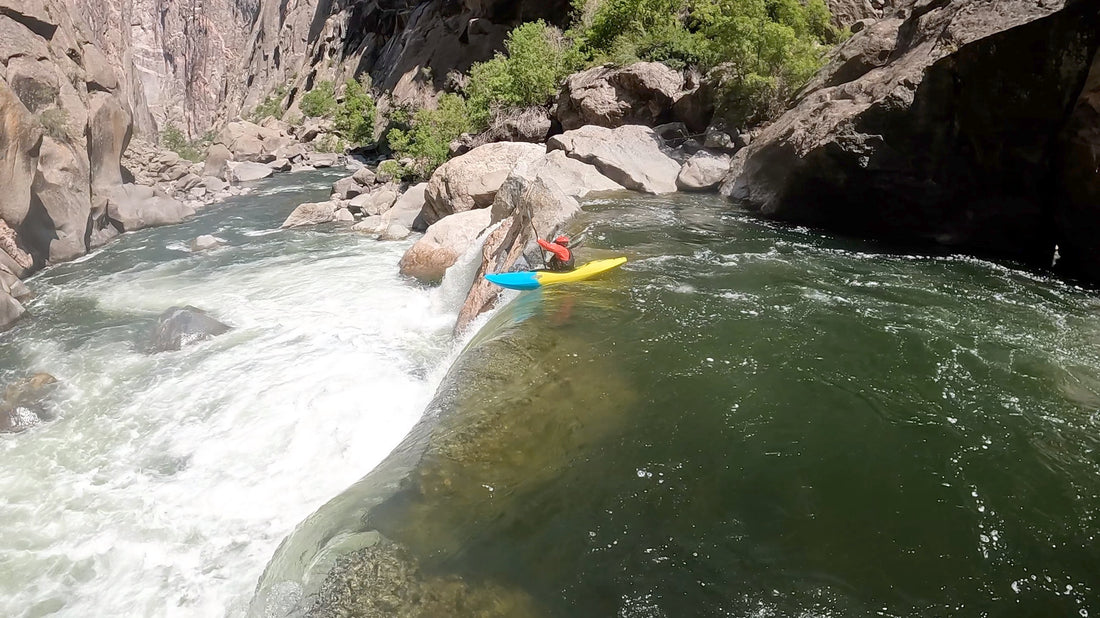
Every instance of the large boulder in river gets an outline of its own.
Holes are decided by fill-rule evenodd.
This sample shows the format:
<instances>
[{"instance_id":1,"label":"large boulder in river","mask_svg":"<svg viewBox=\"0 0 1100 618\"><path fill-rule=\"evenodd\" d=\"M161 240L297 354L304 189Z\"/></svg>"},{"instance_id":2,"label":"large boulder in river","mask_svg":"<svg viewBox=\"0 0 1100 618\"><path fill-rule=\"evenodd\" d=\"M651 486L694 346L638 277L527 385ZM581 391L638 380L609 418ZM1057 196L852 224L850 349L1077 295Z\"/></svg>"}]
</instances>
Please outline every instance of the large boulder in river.
<instances>
[{"instance_id":1,"label":"large boulder in river","mask_svg":"<svg viewBox=\"0 0 1100 618\"><path fill-rule=\"evenodd\" d=\"M498 189L518 162L534 160L545 152L545 147L535 144L511 142L501 142L483 145L446 162L433 173L425 193L426 202L423 212L424 222L429 225L449 215L491 205Z\"/></svg>"},{"instance_id":2,"label":"large boulder in river","mask_svg":"<svg viewBox=\"0 0 1100 618\"><path fill-rule=\"evenodd\" d=\"M337 221L340 218L337 213L342 207L340 202L333 201L312 203L303 203L296 207L284 222L281 227L285 229L288 228L310 226Z\"/></svg>"},{"instance_id":3,"label":"large boulder in river","mask_svg":"<svg viewBox=\"0 0 1100 618\"><path fill-rule=\"evenodd\" d=\"M381 185L375 185L372 191L359 194L349 201L349 209L358 209L363 215L379 215L387 211L393 206L400 195L400 189L398 185L391 183Z\"/></svg>"},{"instance_id":4,"label":"large boulder in river","mask_svg":"<svg viewBox=\"0 0 1100 618\"><path fill-rule=\"evenodd\" d=\"M663 141L651 128L635 125L628 125L613 129L596 126L586 126L552 137L546 147L551 150L561 149L570 157L595 166L602 174L629 189L656 194L676 192L676 181L681 165L662 151Z\"/></svg>"},{"instance_id":5,"label":"large boulder in river","mask_svg":"<svg viewBox=\"0 0 1100 618\"><path fill-rule=\"evenodd\" d=\"M920 2L903 18L885 20L852 36L825 71L820 89L810 91L735 156L721 193L768 217L909 243L934 243L1049 266L1057 238L1054 224L1063 155L1060 138L1087 77L1100 40L1100 13L1090 1L958 0L951 2ZM874 57L855 57L845 51L849 46L868 50ZM1081 247L1096 254L1096 236L1090 234Z\"/></svg>"},{"instance_id":6,"label":"large boulder in river","mask_svg":"<svg viewBox=\"0 0 1100 618\"><path fill-rule=\"evenodd\" d=\"M232 154L226 146L216 142L209 147L205 161L202 175L205 177L214 177L223 180L227 180L228 162L232 160Z\"/></svg>"},{"instance_id":7,"label":"large boulder in river","mask_svg":"<svg viewBox=\"0 0 1100 618\"><path fill-rule=\"evenodd\" d=\"M731 159L730 155L723 153L714 153L703 150L698 152L686 161L679 174L676 181L678 188L687 191L705 191L714 189L720 185L728 172Z\"/></svg>"},{"instance_id":8,"label":"large boulder in river","mask_svg":"<svg viewBox=\"0 0 1100 618\"><path fill-rule=\"evenodd\" d=\"M397 223L411 229L415 227L425 206L428 183L419 183L408 188L396 201L391 208L381 215L381 223L387 227L392 224Z\"/></svg>"},{"instance_id":9,"label":"large boulder in river","mask_svg":"<svg viewBox=\"0 0 1100 618\"><path fill-rule=\"evenodd\" d=\"M447 268L454 264L476 238L490 223L491 213L488 209L476 209L450 215L440 220L429 227L422 238L406 251L400 262L400 271L402 275L410 276L425 282L436 282L442 278Z\"/></svg>"},{"instance_id":10,"label":"large boulder in river","mask_svg":"<svg viewBox=\"0 0 1100 618\"><path fill-rule=\"evenodd\" d=\"M178 223L195 214L195 210L186 204L158 193L154 188L142 185L127 184L114 187L106 191L107 205L107 215L121 231L126 232L146 228Z\"/></svg>"},{"instance_id":11,"label":"large boulder in river","mask_svg":"<svg viewBox=\"0 0 1100 618\"><path fill-rule=\"evenodd\" d=\"M24 239L38 253L42 254L52 263L70 260L87 252L86 240L92 208L89 194L90 173L87 153L66 141L59 141L49 136L44 136L40 150L39 161L32 188L40 209L35 209L24 223Z\"/></svg>"},{"instance_id":12,"label":"large boulder in river","mask_svg":"<svg viewBox=\"0 0 1100 618\"><path fill-rule=\"evenodd\" d=\"M500 188L491 207L493 214L492 221L497 222L511 216L526 198L525 194L536 179L553 186L558 193L577 199L571 200L552 200L542 202L536 212L554 226L573 216L578 206L577 200L593 192L625 190L622 186L603 175L593 166L568 157L563 151L556 150L544 154L536 160L517 164ZM553 214L548 214L547 205L552 205ZM569 212L557 212L564 207Z\"/></svg>"},{"instance_id":13,"label":"large boulder in river","mask_svg":"<svg viewBox=\"0 0 1100 618\"><path fill-rule=\"evenodd\" d=\"M274 171L269 165L253 162L229 163L228 181L237 183L255 181L267 178L273 175Z\"/></svg>"},{"instance_id":14,"label":"large boulder in river","mask_svg":"<svg viewBox=\"0 0 1100 618\"><path fill-rule=\"evenodd\" d=\"M595 67L569 76L564 82L556 104L556 117L566 131L587 125L595 125L612 128L628 124L656 125L671 119L671 110L684 89L684 79L681 73L657 62L640 62L621 68L606 66Z\"/></svg>"},{"instance_id":15,"label":"large boulder in river","mask_svg":"<svg viewBox=\"0 0 1100 618\"><path fill-rule=\"evenodd\" d=\"M213 318L203 310L190 306L172 307L159 316L148 350L153 353L167 351L179 350L185 345L215 337L229 331L230 327Z\"/></svg>"}]
</instances>

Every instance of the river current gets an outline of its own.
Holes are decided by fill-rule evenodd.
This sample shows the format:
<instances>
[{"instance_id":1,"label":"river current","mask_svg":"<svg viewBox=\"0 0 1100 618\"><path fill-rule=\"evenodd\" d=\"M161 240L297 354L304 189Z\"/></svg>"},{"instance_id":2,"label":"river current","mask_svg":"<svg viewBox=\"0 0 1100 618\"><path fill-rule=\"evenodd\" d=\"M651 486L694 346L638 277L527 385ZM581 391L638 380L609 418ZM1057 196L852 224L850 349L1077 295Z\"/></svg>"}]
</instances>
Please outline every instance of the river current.
<instances>
[{"instance_id":1,"label":"river current","mask_svg":"<svg viewBox=\"0 0 1100 618\"><path fill-rule=\"evenodd\" d=\"M900 255L877 246L759 221L710 196L622 197L593 200L568 229L587 238L578 260L625 254L628 264L598 281L521 294L492 316L465 349L449 335L462 285L424 291L399 279L395 265L408 243L381 243L332 228L279 232L278 225L295 204L321 197L335 175L287 176L179 226L133 233L79 263L58 266L32 279L34 317L0 338L0 382L45 370L60 378L59 419L0 440L0 615L345 615L500 616L1095 616L1100 610L1100 302L1093 293L1009 266L950 255ZM228 334L177 352L147 355L141 349L157 313L181 303L199 306L236 328ZM210 232L229 244L209 254L190 254L186 240Z\"/></svg>"}]
</instances>

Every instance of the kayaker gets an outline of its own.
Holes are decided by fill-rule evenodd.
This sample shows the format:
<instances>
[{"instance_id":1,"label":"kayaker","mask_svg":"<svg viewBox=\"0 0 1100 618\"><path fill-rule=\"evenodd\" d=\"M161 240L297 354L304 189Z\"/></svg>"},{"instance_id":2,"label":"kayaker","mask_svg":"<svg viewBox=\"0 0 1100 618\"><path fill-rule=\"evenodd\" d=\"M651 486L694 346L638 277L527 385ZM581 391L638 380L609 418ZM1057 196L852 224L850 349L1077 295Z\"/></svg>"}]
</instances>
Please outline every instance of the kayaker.
<instances>
[{"instance_id":1,"label":"kayaker","mask_svg":"<svg viewBox=\"0 0 1100 618\"><path fill-rule=\"evenodd\" d=\"M546 251L552 254L546 263L547 269L554 272L569 272L574 270L574 257L571 250L569 237L565 236L558 236L552 242L548 242L540 238L537 239L538 244Z\"/></svg>"}]
</instances>

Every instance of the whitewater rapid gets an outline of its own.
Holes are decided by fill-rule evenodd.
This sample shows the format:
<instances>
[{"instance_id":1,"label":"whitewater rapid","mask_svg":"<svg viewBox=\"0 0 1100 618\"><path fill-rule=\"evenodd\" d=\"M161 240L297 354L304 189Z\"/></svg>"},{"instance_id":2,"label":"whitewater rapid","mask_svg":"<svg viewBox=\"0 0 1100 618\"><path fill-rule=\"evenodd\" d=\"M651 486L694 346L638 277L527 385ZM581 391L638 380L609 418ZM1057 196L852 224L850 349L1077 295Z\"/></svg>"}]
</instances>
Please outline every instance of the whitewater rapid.
<instances>
[{"instance_id":1,"label":"whitewater rapid","mask_svg":"<svg viewBox=\"0 0 1100 618\"><path fill-rule=\"evenodd\" d=\"M399 276L396 263L411 241L384 243L333 228L284 231L277 228L295 204L323 196L335 175L320 173L273 181L256 193L209 210L183 225L131 234L86 259L49 270L28 283L39 296L30 304L31 319L0 338L0 384L43 370L57 377L63 386L56 396L58 419L17 435L0 436L0 522L0 616L234 616L244 614L262 570L284 537L321 504L364 475L390 452L418 418L460 343L452 338L460 280L441 290L418 289ZM150 355L142 349L156 315L173 305L195 305L234 328L229 334L179 351ZM229 245L206 254L191 254L186 241L204 233L225 239Z\"/></svg>"}]
</instances>

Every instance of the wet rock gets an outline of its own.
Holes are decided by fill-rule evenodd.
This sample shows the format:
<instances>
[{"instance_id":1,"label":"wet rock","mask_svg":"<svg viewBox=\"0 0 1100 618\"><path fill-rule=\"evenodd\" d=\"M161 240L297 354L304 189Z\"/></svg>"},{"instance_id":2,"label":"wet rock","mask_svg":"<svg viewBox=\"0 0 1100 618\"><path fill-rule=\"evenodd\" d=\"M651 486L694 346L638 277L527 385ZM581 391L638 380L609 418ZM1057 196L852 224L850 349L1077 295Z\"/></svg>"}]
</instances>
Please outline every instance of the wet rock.
<instances>
[{"instance_id":1,"label":"wet rock","mask_svg":"<svg viewBox=\"0 0 1100 618\"><path fill-rule=\"evenodd\" d=\"M337 221L337 210L341 208L341 203L334 201L313 203L304 203L295 208L282 225L283 229L315 225Z\"/></svg>"},{"instance_id":2,"label":"wet rock","mask_svg":"<svg viewBox=\"0 0 1100 618\"><path fill-rule=\"evenodd\" d=\"M0 264L0 291L5 292L18 301L25 301L30 299L33 295L30 291L20 280L7 266Z\"/></svg>"},{"instance_id":3,"label":"wet rock","mask_svg":"<svg viewBox=\"0 0 1100 618\"><path fill-rule=\"evenodd\" d=\"M16 433L24 431L43 421L51 420L56 416L50 409L49 399L58 386L57 378L45 373L40 373L7 386L0 401L0 433Z\"/></svg>"},{"instance_id":4,"label":"wet rock","mask_svg":"<svg viewBox=\"0 0 1100 618\"><path fill-rule=\"evenodd\" d=\"M683 166L677 178L677 185L681 190L690 191L704 191L716 189L728 173L731 159L730 155L722 153L716 153L701 151L691 157Z\"/></svg>"},{"instance_id":5,"label":"wet rock","mask_svg":"<svg viewBox=\"0 0 1100 618\"><path fill-rule=\"evenodd\" d=\"M429 226L424 236L408 249L400 261L400 273L425 282L436 282L441 280L447 268L454 264L478 235L490 223L491 213L489 209L477 209L450 215Z\"/></svg>"},{"instance_id":6,"label":"wet rock","mask_svg":"<svg viewBox=\"0 0 1100 618\"><path fill-rule=\"evenodd\" d=\"M381 231L378 236L378 240L387 241L394 241L403 240L411 235L412 231L407 227L399 223L391 223L382 230Z\"/></svg>"},{"instance_id":7,"label":"wet rock","mask_svg":"<svg viewBox=\"0 0 1100 618\"><path fill-rule=\"evenodd\" d=\"M570 157L595 166L602 174L629 189L656 194L676 192L675 181L681 166L661 150L663 144L660 138L649 128L636 125L628 125L614 129L595 126L587 126L552 137L546 145L549 150L561 149Z\"/></svg>"},{"instance_id":8,"label":"wet rock","mask_svg":"<svg viewBox=\"0 0 1100 618\"><path fill-rule=\"evenodd\" d=\"M242 163L230 163L228 175L230 181L234 183L255 181L267 178L273 175L273 170L267 165L260 163L248 162Z\"/></svg>"},{"instance_id":9,"label":"wet rock","mask_svg":"<svg viewBox=\"0 0 1100 618\"><path fill-rule=\"evenodd\" d=\"M190 244L190 250L193 252L199 252L214 249L225 245L226 243L221 239L211 235L201 235L192 240Z\"/></svg>"},{"instance_id":10,"label":"wet rock","mask_svg":"<svg viewBox=\"0 0 1100 618\"><path fill-rule=\"evenodd\" d=\"M178 223L195 214L194 209L174 199L167 197L153 188L140 185L127 184L116 187L106 191L107 203L107 215L113 223L117 225L121 231L127 232L145 228Z\"/></svg>"},{"instance_id":11,"label":"wet rock","mask_svg":"<svg viewBox=\"0 0 1100 618\"><path fill-rule=\"evenodd\" d=\"M456 576L430 576L422 573L418 560L404 547L375 534L376 541L367 540L368 546L340 557L322 583L307 613L313 618L421 618L451 616L476 616L480 618L535 618L542 615L533 600L521 590L505 588L492 582L483 582L473 585Z\"/></svg>"},{"instance_id":12,"label":"wet rock","mask_svg":"<svg viewBox=\"0 0 1100 618\"><path fill-rule=\"evenodd\" d=\"M498 189L518 162L533 160L545 153L545 147L535 144L503 142L483 145L459 157L450 160L438 168L430 179L425 195L426 203L422 214L425 222L430 225L453 213L458 213L491 205Z\"/></svg>"},{"instance_id":13,"label":"wet rock","mask_svg":"<svg viewBox=\"0 0 1100 618\"><path fill-rule=\"evenodd\" d=\"M643 124L652 126L668 119L674 104L682 93L684 82L682 74L660 63L652 62L640 62L621 68L606 66L596 67L572 75L566 78L556 104L556 117L566 131L588 125L596 125L613 129L628 124Z\"/></svg>"},{"instance_id":14,"label":"wet rock","mask_svg":"<svg viewBox=\"0 0 1100 618\"><path fill-rule=\"evenodd\" d=\"M229 332L230 327L213 318L203 310L190 306L171 307L159 316L151 338L149 349L151 353L180 350L184 346Z\"/></svg>"},{"instance_id":15,"label":"wet rock","mask_svg":"<svg viewBox=\"0 0 1100 618\"><path fill-rule=\"evenodd\" d=\"M354 215L346 208L338 208L334 213L333 220L337 222L350 222L355 221Z\"/></svg>"},{"instance_id":16,"label":"wet rock","mask_svg":"<svg viewBox=\"0 0 1100 618\"><path fill-rule=\"evenodd\" d=\"M22 304L7 291L0 289L0 331L5 330L9 328L24 315L26 311Z\"/></svg>"}]
</instances>

